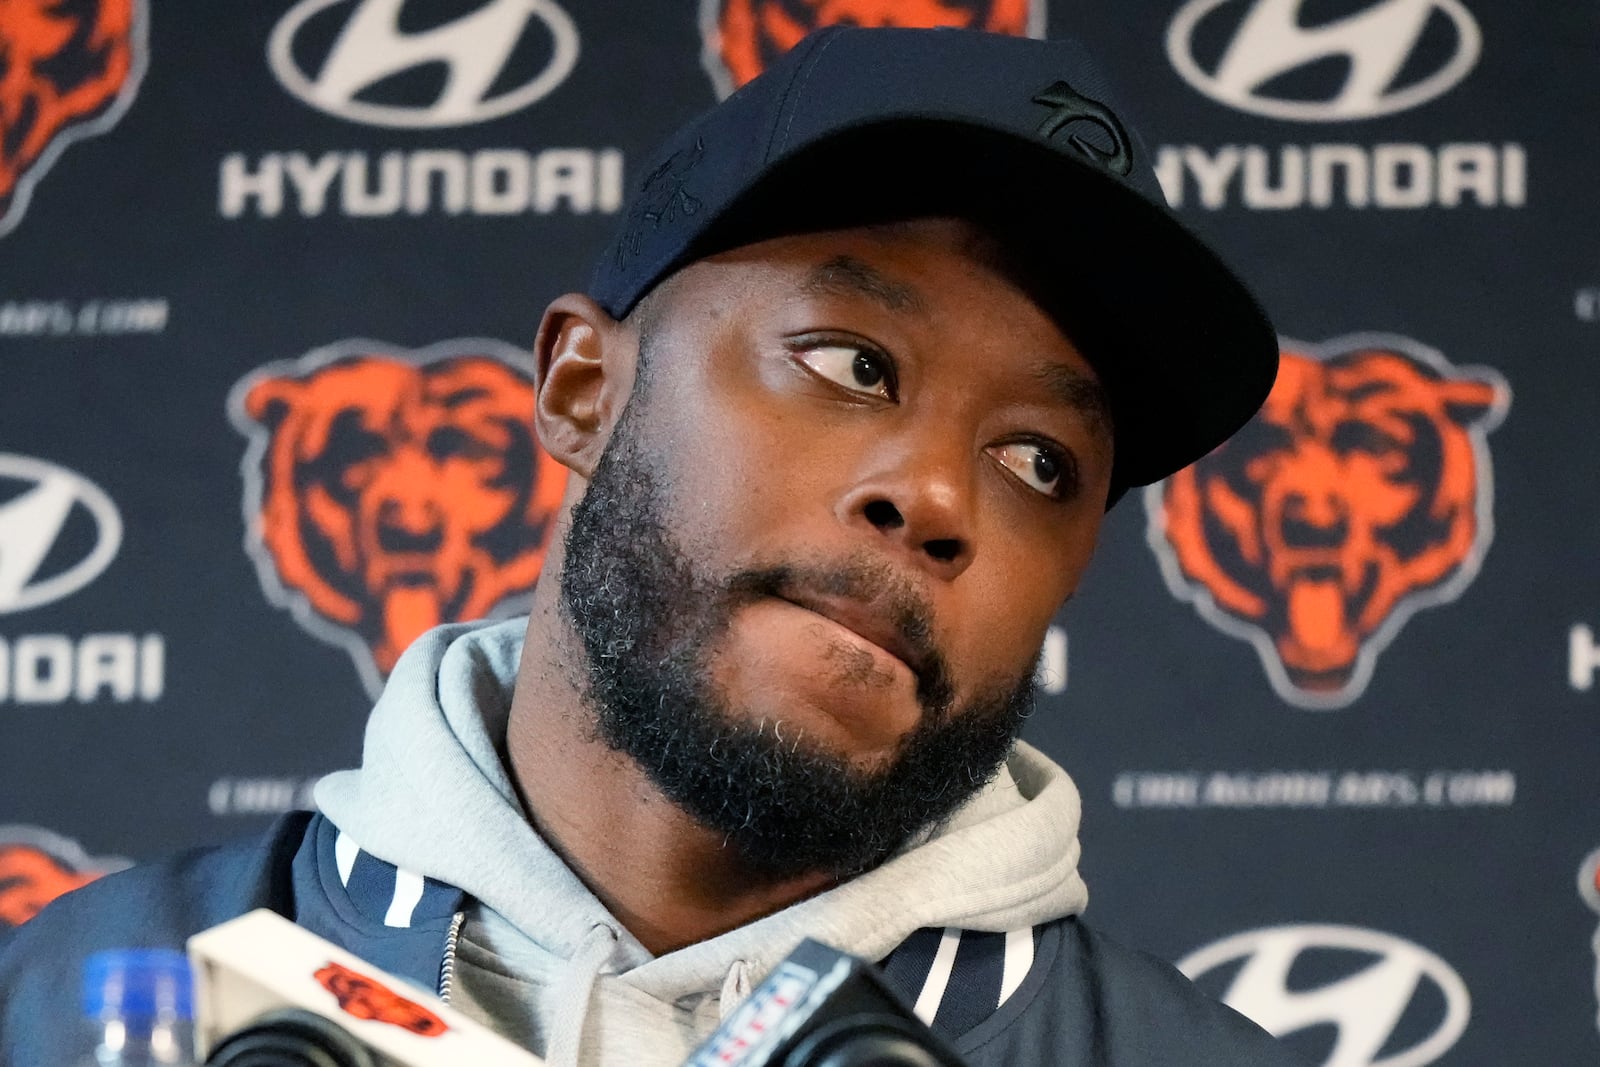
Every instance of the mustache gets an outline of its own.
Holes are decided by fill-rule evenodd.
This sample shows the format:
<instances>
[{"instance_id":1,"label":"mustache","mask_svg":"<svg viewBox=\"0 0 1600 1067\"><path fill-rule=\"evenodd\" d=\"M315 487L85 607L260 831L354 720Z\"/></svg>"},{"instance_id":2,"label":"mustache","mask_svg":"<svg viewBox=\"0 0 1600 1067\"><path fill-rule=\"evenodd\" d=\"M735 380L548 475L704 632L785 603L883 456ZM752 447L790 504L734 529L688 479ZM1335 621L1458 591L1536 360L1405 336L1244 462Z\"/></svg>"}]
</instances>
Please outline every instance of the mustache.
<instances>
[{"instance_id":1,"label":"mustache","mask_svg":"<svg viewBox=\"0 0 1600 1067\"><path fill-rule=\"evenodd\" d=\"M935 722L944 720L954 706L955 692L948 660L935 638L932 606L916 582L885 562L864 558L855 558L833 563L787 563L736 572L726 579L724 589L732 607L769 597L801 603L814 599L841 598L866 607L893 629L898 639L911 653L909 665L917 679L917 700Z\"/></svg>"}]
</instances>

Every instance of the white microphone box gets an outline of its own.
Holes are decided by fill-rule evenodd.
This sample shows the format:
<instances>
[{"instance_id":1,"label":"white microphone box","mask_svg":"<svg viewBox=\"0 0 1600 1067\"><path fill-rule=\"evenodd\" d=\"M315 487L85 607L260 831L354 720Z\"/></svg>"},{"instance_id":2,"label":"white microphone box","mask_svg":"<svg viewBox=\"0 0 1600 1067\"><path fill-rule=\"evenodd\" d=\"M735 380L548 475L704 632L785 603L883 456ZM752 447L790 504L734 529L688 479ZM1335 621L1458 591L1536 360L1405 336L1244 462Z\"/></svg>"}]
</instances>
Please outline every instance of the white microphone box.
<instances>
[{"instance_id":1,"label":"white microphone box","mask_svg":"<svg viewBox=\"0 0 1600 1067\"><path fill-rule=\"evenodd\" d=\"M323 1017L372 1051L386 1067L540 1067L543 1061L415 986L390 975L266 909L255 911L191 937L187 946L196 974L195 1006L197 1038L201 1055L206 1057L223 1040L271 1011L295 1008Z\"/></svg>"}]
</instances>

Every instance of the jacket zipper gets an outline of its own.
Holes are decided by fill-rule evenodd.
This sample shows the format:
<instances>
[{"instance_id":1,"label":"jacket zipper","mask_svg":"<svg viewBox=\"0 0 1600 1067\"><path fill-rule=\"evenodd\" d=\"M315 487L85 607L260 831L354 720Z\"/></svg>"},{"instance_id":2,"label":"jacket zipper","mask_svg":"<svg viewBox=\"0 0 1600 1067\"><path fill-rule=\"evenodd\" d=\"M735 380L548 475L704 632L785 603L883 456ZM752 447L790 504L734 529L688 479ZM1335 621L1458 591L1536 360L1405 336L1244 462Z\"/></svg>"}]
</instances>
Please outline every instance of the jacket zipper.
<instances>
[{"instance_id":1,"label":"jacket zipper","mask_svg":"<svg viewBox=\"0 0 1600 1067\"><path fill-rule=\"evenodd\" d=\"M447 935L442 962L440 968L438 984L438 997L448 1004L451 996L456 954L461 930L465 919L465 911L459 911L453 915Z\"/></svg>"}]
</instances>

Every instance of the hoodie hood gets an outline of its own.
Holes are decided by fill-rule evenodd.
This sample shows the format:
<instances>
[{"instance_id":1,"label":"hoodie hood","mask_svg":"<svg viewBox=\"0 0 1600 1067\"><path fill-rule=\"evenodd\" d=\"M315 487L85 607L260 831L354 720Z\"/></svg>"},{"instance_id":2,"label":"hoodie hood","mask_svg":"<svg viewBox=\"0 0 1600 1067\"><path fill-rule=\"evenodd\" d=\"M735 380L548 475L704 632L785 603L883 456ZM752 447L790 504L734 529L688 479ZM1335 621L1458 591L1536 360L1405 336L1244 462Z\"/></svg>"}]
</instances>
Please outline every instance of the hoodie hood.
<instances>
[{"instance_id":1,"label":"hoodie hood","mask_svg":"<svg viewBox=\"0 0 1600 1067\"><path fill-rule=\"evenodd\" d=\"M398 868L461 888L544 952L564 962L602 952L604 969L638 993L670 1005L691 996L739 991L768 972L805 937L813 937L870 960L882 959L918 929L944 927L997 933L1025 928L1082 911L1088 895L1077 869L1079 796L1064 770L1020 741L1001 774L943 825L861 877L722 935L655 958L624 928L531 827L505 769L504 742L526 619L441 627L419 638L400 659L368 723L361 769L331 774L318 785L315 798L322 812L363 850Z\"/></svg>"}]
</instances>

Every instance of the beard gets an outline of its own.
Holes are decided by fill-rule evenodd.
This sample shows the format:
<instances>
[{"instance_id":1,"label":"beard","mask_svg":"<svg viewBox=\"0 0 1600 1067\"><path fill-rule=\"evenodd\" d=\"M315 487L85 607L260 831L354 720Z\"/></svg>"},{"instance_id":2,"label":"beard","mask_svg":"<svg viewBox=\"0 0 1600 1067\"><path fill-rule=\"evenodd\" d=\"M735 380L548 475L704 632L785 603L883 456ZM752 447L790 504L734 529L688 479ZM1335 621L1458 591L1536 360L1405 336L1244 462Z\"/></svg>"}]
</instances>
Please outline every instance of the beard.
<instances>
[{"instance_id":1,"label":"beard","mask_svg":"<svg viewBox=\"0 0 1600 1067\"><path fill-rule=\"evenodd\" d=\"M560 595L561 611L581 643L586 670L576 681L594 715L595 738L634 761L668 800L719 835L748 875L774 881L817 872L848 879L882 862L919 833L941 822L995 777L1034 704L1032 673L958 708L946 661L932 640L931 614L902 575L870 555L826 563L788 563L719 575L702 571L672 536L660 470L641 449L635 424L640 396L627 405L567 531ZM869 770L807 744L805 736L783 736L780 725L739 713L713 683L710 664L739 607L801 589L887 605L903 640L918 653L916 697L924 713L888 764Z\"/></svg>"}]
</instances>

